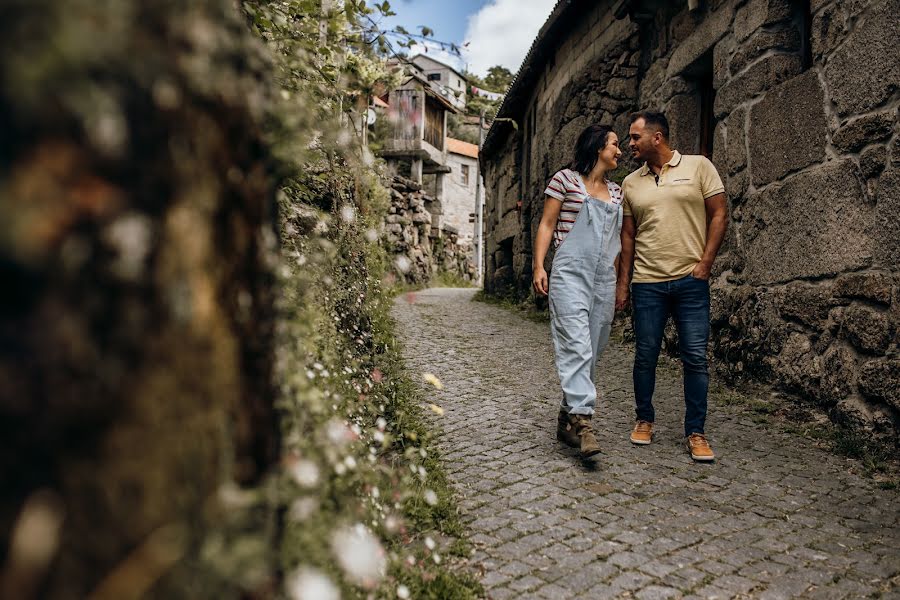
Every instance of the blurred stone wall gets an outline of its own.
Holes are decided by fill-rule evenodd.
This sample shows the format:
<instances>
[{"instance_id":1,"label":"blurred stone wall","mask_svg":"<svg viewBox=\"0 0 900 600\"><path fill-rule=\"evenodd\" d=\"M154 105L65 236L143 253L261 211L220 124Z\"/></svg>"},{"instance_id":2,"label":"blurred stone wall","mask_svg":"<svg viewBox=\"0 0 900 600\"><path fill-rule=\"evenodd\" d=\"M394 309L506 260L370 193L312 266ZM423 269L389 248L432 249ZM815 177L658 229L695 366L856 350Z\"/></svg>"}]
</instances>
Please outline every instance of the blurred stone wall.
<instances>
[{"instance_id":1,"label":"blurred stone wall","mask_svg":"<svg viewBox=\"0 0 900 600\"><path fill-rule=\"evenodd\" d=\"M0 26L0 297L0 556L3 597L83 598L109 575L106 598L151 591L161 597L234 597L193 569L179 585L167 583L181 562L197 560L206 535L220 523L215 492L225 483L257 484L277 456L278 442L270 374L273 325L273 186L260 126L267 103L269 64L231 0L179 0L141 3L112 0L32 0L6 3ZM45 535L30 540L46 546L48 565L10 549L11 535L27 533L24 505L31 498ZM63 519L57 546L52 531L57 518ZM117 596L115 582L128 591Z\"/></svg>"},{"instance_id":2,"label":"blurred stone wall","mask_svg":"<svg viewBox=\"0 0 900 600\"><path fill-rule=\"evenodd\" d=\"M629 111L641 108L665 111L670 121L673 147L690 154L704 149L703 114L708 116L712 157L725 183L733 220L713 272L713 350L717 365L728 377L767 381L820 405L835 420L874 430L897 442L900 419L900 363L897 358L900 327L900 220L898 206L900 56L893 41L900 32L900 0L857 2L837 0L712 0L689 12L686 1L634 0L626 4L628 14L615 19L612 2L574 2L555 17L559 27L536 46L517 77L528 83L518 92L515 83L499 116L516 119L518 130L497 121L483 151L488 204L486 211L486 288L496 293L505 290L527 297L530 287L531 247L542 209L542 192L550 175L567 161L577 132L590 122L611 123L622 140L627 132ZM624 168L634 169L625 149Z\"/></svg>"},{"instance_id":3,"label":"blurred stone wall","mask_svg":"<svg viewBox=\"0 0 900 600\"><path fill-rule=\"evenodd\" d=\"M394 266L394 270L399 280L416 284L426 283L443 272L471 282L476 275L471 243L460 239L459 231L451 225L445 225L439 229L433 226L433 214L431 210L435 199L423 191L422 186L411 180L394 175L390 184L391 204L383 227L383 238Z\"/></svg>"}]
</instances>

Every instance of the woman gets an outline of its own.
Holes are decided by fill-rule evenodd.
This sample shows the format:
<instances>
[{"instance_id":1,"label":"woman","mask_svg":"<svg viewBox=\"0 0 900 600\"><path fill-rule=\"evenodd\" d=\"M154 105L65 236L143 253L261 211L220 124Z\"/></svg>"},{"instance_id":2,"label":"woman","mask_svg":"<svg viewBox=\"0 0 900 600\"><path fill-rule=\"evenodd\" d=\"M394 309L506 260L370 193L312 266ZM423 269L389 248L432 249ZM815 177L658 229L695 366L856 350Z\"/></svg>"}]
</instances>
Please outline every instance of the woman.
<instances>
[{"instance_id":1,"label":"woman","mask_svg":"<svg viewBox=\"0 0 900 600\"><path fill-rule=\"evenodd\" d=\"M552 334L563 398L558 418L557 439L571 446L579 447L582 457L594 456L601 449L590 425L596 401L594 373L598 356L608 342L615 306L615 287L622 221L622 190L605 176L616 168L621 154L618 137L608 126L590 125L580 135L575 146L575 156L571 168L561 170L554 175L545 191L546 197L534 247L533 286L538 295L549 295ZM543 265L551 240L556 248L549 279Z\"/></svg>"}]
</instances>

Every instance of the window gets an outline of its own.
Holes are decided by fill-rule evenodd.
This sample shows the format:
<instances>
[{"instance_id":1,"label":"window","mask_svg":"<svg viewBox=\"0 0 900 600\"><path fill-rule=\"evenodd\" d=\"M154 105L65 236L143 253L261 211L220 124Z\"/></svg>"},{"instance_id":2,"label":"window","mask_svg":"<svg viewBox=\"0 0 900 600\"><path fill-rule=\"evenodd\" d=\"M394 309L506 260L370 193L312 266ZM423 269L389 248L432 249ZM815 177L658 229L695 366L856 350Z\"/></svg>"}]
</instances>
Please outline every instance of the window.
<instances>
[{"instance_id":1,"label":"window","mask_svg":"<svg viewBox=\"0 0 900 600\"><path fill-rule=\"evenodd\" d=\"M462 185L467 186L469 185L469 165L461 165L460 178Z\"/></svg>"},{"instance_id":2,"label":"window","mask_svg":"<svg viewBox=\"0 0 900 600\"><path fill-rule=\"evenodd\" d=\"M440 73L432 73L427 75L427 79L430 81L440 81L441 77Z\"/></svg>"}]
</instances>

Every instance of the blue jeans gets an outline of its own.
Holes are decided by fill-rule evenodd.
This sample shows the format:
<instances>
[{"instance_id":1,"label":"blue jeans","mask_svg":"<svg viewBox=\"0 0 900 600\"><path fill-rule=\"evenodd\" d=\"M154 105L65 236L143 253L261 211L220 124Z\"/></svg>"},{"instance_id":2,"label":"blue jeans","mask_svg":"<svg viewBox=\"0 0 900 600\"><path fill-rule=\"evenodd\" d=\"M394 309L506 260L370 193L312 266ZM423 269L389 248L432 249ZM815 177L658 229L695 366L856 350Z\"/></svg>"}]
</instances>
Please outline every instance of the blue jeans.
<instances>
[{"instance_id":1,"label":"blue jeans","mask_svg":"<svg viewBox=\"0 0 900 600\"><path fill-rule=\"evenodd\" d=\"M652 400L655 384L657 363L665 326L669 316L673 316L678 335L679 348L683 365L684 396L686 408L684 426L685 435L704 433L709 383L706 352L709 335L709 317L710 313L709 282L688 276L675 280L657 283L632 283L634 329L636 341L636 352L633 375L637 419L654 423L655 416Z\"/></svg>"}]
</instances>

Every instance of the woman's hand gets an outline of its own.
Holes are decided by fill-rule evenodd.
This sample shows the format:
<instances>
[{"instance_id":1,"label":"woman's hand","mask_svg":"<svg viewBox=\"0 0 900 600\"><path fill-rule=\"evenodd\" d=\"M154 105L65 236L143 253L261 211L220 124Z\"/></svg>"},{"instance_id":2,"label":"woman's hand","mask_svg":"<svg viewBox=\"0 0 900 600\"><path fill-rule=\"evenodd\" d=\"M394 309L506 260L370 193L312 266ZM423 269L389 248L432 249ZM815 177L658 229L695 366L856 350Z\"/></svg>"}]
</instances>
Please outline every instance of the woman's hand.
<instances>
[{"instance_id":1,"label":"woman's hand","mask_svg":"<svg viewBox=\"0 0 900 600\"><path fill-rule=\"evenodd\" d=\"M619 285L617 284L615 292L615 310L618 311L624 310L627 305L629 293L628 286L626 285Z\"/></svg>"},{"instance_id":2,"label":"woman's hand","mask_svg":"<svg viewBox=\"0 0 900 600\"><path fill-rule=\"evenodd\" d=\"M548 278L547 273L543 267L539 266L533 270L533 288L537 294L545 296L548 294Z\"/></svg>"}]
</instances>

